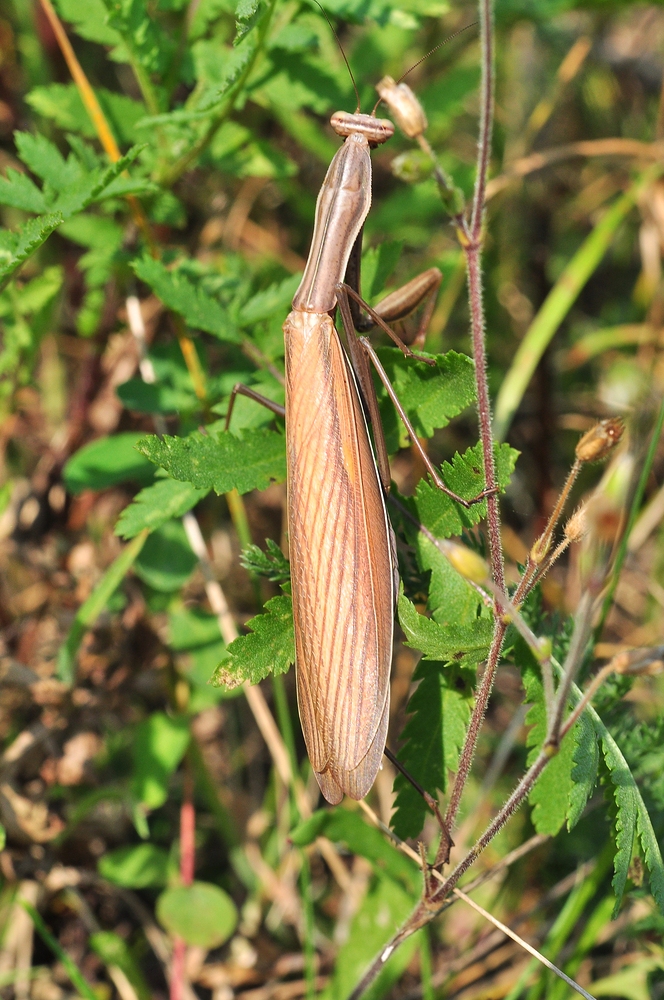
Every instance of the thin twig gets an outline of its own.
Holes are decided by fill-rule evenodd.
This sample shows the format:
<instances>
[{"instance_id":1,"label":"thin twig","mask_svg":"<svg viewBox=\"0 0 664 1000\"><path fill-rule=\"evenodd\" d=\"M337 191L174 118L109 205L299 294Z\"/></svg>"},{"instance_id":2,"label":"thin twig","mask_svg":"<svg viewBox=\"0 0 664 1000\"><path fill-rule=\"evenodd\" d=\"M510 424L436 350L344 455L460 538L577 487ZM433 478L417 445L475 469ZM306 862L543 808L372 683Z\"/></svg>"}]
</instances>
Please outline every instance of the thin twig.
<instances>
[{"instance_id":1,"label":"thin twig","mask_svg":"<svg viewBox=\"0 0 664 1000\"><path fill-rule=\"evenodd\" d=\"M465 902L507 936L513 940L537 960L569 985L574 990L588 1000L596 999L543 955L517 934L487 911L459 889L455 887L454 894Z\"/></svg>"}]
</instances>

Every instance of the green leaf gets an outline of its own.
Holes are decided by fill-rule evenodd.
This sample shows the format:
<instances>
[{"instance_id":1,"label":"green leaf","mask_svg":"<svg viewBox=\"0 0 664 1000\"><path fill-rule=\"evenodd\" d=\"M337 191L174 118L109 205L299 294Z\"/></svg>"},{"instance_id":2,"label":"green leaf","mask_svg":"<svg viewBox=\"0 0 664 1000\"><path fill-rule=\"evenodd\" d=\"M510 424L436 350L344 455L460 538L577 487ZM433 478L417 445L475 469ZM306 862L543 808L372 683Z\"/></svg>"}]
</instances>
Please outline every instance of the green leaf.
<instances>
[{"instance_id":1,"label":"green leaf","mask_svg":"<svg viewBox=\"0 0 664 1000\"><path fill-rule=\"evenodd\" d=\"M241 564L252 574L263 576L273 582L284 583L290 581L290 563L274 540L267 538L266 543L266 553L257 546L252 544L243 550L240 559Z\"/></svg>"},{"instance_id":2,"label":"green leaf","mask_svg":"<svg viewBox=\"0 0 664 1000\"><path fill-rule=\"evenodd\" d=\"M184 528L180 520L171 519L167 521L149 535L135 564L135 572L146 584L155 590L167 593L173 593L186 583L197 564L197 558L191 548Z\"/></svg>"},{"instance_id":3,"label":"green leaf","mask_svg":"<svg viewBox=\"0 0 664 1000\"><path fill-rule=\"evenodd\" d=\"M108 15L108 23L111 28L118 32L134 59L147 74L163 75L168 69L175 47L175 39L167 35L149 11L146 0L104 0Z\"/></svg>"},{"instance_id":4,"label":"green leaf","mask_svg":"<svg viewBox=\"0 0 664 1000\"><path fill-rule=\"evenodd\" d=\"M82 101L77 86L73 82L66 84L55 83L34 88L26 97L26 101L41 115L52 120L63 130L80 134L91 139L96 138L96 129ZM95 87L95 94L112 131L121 145L130 145L137 141L136 124L146 113L145 105L123 94L119 94L100 87ZM78 0L74 0L78 7L82 6Z\"/></svg>"},{"instance_id":5,"label":"green leaf","mask_svg":"<svg viewBox=\"0 0 664 1000\"><path fill-rule=\"evenodd\" d=\"M426 791L436 798L438 790L446 792L448 771L457 771L459 753L464 740L472 703L470 686L458 669L443 664L421 660L412 678L420 683L409 700L407 710L409 717L401 735L404 742L398 754L399 760ZM396 794L395 811L390 824L401 839L418 837L429 811L423 798L402 775L398 773L393 786Z\"/></svg>"},{"instance_id":6,"label":"green leaf","mask_svg":"<svg viewBox=\"0 0 664 1000\"><path fill-rule=\"evenodd\" d=\"M93 952L108 966L115 966L123 972L133 987L139 1000L151 1000L151 992L144 978L139 966L125 940L117 934L111 931L98 931L91 934L89 938L89 944Z\"/></svg>"},{"instance_id":7,"label":"green leaf","mask_svg":"<svg viewBox=\"0 0 664 1000\"><path fill-rule=\"evenodd\" d=\"M65 642L59 650L57 664L57 677L66 683L73 684L75 677L75 661L78 648L86 630L92 626L115 592L138 556L147 538L147 534L138 534L123 550L106 571L88 598L79 608L75 616Z\"/></svg>"},{"instance_id":8,"label":"green leaf","mask_svg":"<svg viewBox=\"0 0 664 1000\"><path fill-rule=\"evenodd\" d=\"M153 478L154 470L149 462L136 449L136 444L143 438L139 432L126 432L98 439L84 446L69 459L63 470L63 480L70 493L77 494L85 489L100 490L128 481L148 482Z\"/></svg>"},{"instance_id":9,"label":"green leaf","mask_svg":"<svg viewBox=\"0 0 664 1000\"><path fill-rule=\"evenodd\" d=\"M265 428L255 428L237 436L227 432L202 434L197 430L185 438L165 437L148 437L141 440L138 446L143 455L166 470L172 478L189 482L201 489L214 489L219 495L235 488L242 494L254 489L265 489L273 481L280 482L285 479L285 441L283 435Z\"/></svg>"},{"instance_id":10,"label":"green leaf","mask_svg":"<svg viewBox=\"0 0 664 1000\"><path fill-rule=\"evenodd\" d=\"M240 338L236 328L231 322L223 306L199 287L185 274L176 270L169 271L158 261L150 257L145 257L133 264L134 271L140 279L146 282L167 307L182 315L191 329L198 329L212 334L221 340L229 342L238 342Z\"/></svg>"},{"instance_id":11,"label":"green leaf","mask_svg":"<svg viewBox=\"0 0 664 1000\"><path fill-rule=\"evenodd\" d=\"M145 528L153 531L172 518L181 517L207 495L207 491L197 489L190 484L170 479L162 479L141 491L130 505L122 511L115 528L115 534L126 539L132 538Z\"/></svg>"},{"instance_id":12,"label":"green leaf","mask_svg":"<svg viewBox=\"0 0 664 1000\"><path fill-rule=\"evenodd\" d=\"M572 829L579 820L592 793L597 779L599 762L599 747L595 729L587 714L583 713L574 731L575 741L573 752L573 758L574 766L571 774L572 784L569 795L569 807L567 819L568 830Z\"/></svg>"},{"instance_id":13,"label":"green leaf","mask_svg":"<svg viewBox=\"0 0 664 1000\"><path fill-rule=\"evenodd\" d=\"M123 887L136 889L162 886L167 882L168 854L164 849L150 843L122 847L105 854L98 861L98 872L107 880Z\"/></svg>"},{"instance_id":14,"label":"green leaf","mask_svg":"<svg viewBox=\"0 0 664 1000\"><path fill-rule=\"evenodd\" d=\"M465 355L452 351L435 356L436 363L434 367L413 359L406 359L398 348L378 347L377 353L390 381L418 436L430 438L436 428L446 427L451 419L463 411L475 399L474 366L472 360ZM374 377L382 403L381 412L385 420L385 432L388 439L388 452L396 451L395 433L399 426L393 404L386 397L385 389Z\"/></svg>"},{"instance_id":15,"label":"green leaf","mask_svg":"<svg viewBox=\"0 0 664 1000\"><path fill-rule=\"evenodd\" d=\"M48 140L44 135L27 132L15 132L14 138L19 156L33 174L39 177L57 191L68 188L80 180L83 175L82 166L76 157L71 154L66 161L56 145Z\"/></svg>"},{"instance_id":16,"label":"green leaf","mask_svg":"<svg viewBox=\"0 0 664 1000\"><path fill-rule=\"evenodd\" d=\"M358 812L343 808L321 809L290 832L290 840L296 845L302 847L310 846L319 836L325 836L333 842L345 844L350 851L369 860L378 872L388 876L413 895L417 895L421 882L421 873L419 867L402 853L376 828L368 824Z\"/></svg>"},{"instance_id":17,"label":"green leaf","mask_svg":"<svg viewBox=\"0 0 664 1000\"><path fill-rule=\"evenodd\" d=\"M291 598L286 595L279 595L266 602L264 612L246 623L251 632L247 635L241 636L227 647L227 656L218 667L212 679L213 684L232 690L246 681L255 684L270 674L284 674L295 661L295 648Z\"/></svg>"},{"instance_id":18,"label":"green leaf","mask_svg":"<svg viewBox=\"0 0 664 1000\"><path fill-rule=\"evenodd\" d=\"M6 177L0 177L0 204L16 208L28 212L39 214L47 211L47 203L41 191L27 175L8 168Z\"/></svg>"},{"instance_id":19,"label":"green leaf","mask_svg":"<svg viewBox=\"0 0 664 1000\"><path fill-rule=\"evenodd\" d=\"M253 296L242 308L238 320L241 326L250 326L260 321L271 318L275 313L284 312L292 300L301 280L301 275L297 274L285 279L282 283L275 284Z\"/></svg>"},{"instance_id":20,"label":"green leaf","mask_svg":"<svg viewBox=\"0 0 664 1000\"><path fill-rule=\"evenodd\" d=\"M478 618L469 625L440 625L432 619L419 614L412 603L401 593L398 603L399 620L407 639L407 646L421 650L425 659L456 663L464 666L473 665L480 662L486 657L493 633L493 620L487 617Z\"/></svg>"},{"instance_id":21,"label":"green leaf","mask_svg":"<svg viewBox=\"0 0 664 1000\"><path fill-rule=\"evenodd\" d=\"M160 712L154 712L136 727L132 749L133 763L132 792L136 800L149 810L160 807L167 800L169 779L177 768L185 753L190 742L189 723L185 717L172 717Z\"/></svg>"},{"instance_id":22,"label":"green leaf","mask_svg":"<svg viewBox=\"0 0 664 1000\"><path fill-rule=\"evenodd\" d=\"M575 726L565 737L560 746L558 754L553 757L541 775L530 794L529 801L533 807L532 821L537 833L555 836L564 824L568 814L573 783L572 772L574 766ZM526 761L529 766L537 757L547 735L547 721L543 687L539 667L524 640L519 636L515 642L515 659L521 670L527 701L534 703L526 715L525 723L530 727L526 742L530 750Z\"/></svg>"},{"instance_id":23,"label":"green leaf","mask_svg":"<svg viewBox=\"0 0 664 1000\"><path fill-rule=\"evenodd\" d=\"M346 1000L375 956L380 953L388 941L401 925L405 916L412 908L415 899L390 878L379 875L369 889L352 921L348 937L337 953L333 975L320 996L320 1000ZM386 961L379 975L372 985L362 996L367 1000L378 1000L388 994L390 989L403 974L421 940L421 931L407 939Z\"/></svg>"},{"instance_id":24,"label":"green leaf","mask_svg":"<svg viewBox=\"0 0 664 1000\"><path fill-rule=\"evenodd\" d=\"M374 303L374 299L382 292L387 281L399 261L404 245L404 240L384 241L376 247L368 250L362 255L362 287L363 295L370 304Z\"/></svg>"},{"instance_id":25,"label":"green leaf","mask_svg":"<svg viewBox=\"0 0 664 1000\"><path fill-rule=\"evenodd\" d=\"M192 608L177 612L169 613L169 630L170 638L169 645L176 651L188 650L213 643L218 643L221 637L217 616L198 608Z\"/></svg>"},{"instance_id":26,"label":"green leaf","mask_svg":"<svg viewBox=\"0 0 664 1000\"><path fill-rule=\"evenodd\" d=\"M59 211L48 215L37 217L29 220L15 233L6 230L0 231L0 292L4 289L13 276L27 259L45 242L48 237L63 221L64 217Z\"/></svg>"},{"instance_id":27,"label":"green leaf","mask_svg":"<svg viewBox=\"0 0 664 1000\"><path fill-rule=\"evenodd\" d=\"M163 927L173 935L181 937L187 944L208 950L220 946L232 935L238 920L237 910L231 897L215 884L195 881L190 886L180 886L168 889L159 896L156 905L157 916Z\"/></svg>"},{"instance_id":28,"label":"green leaf","mask_svg":"<svg viewBox=\"0 0 664 1000\"><path fill-rule=\"evenodd\" d=\"M84 39L108 46L118 45L121 40L119 34L108 25L108 17L106 8L102 0L85 0L85 4L77 0L56 0L56 6L62 18L74 27L77 34Z\"/></svg>"},{"instance_id":29,"label":"green leaf","mask_svg":"<svg viewBox=\"0 0 664 1000\"><path fill-rule=\"evenodd\" d=\"M463 529L477 524L486 517L486 499L468 509L462 508L453 500L426 480L419 480L414 501L414 510L418 519L439 539L461 534ZM468 500L474 499L485 487L481 442L460 455L456 453L452 461L443 463L441 473L445 484L458 495ZM519 453L506 444L495 447L496 478L501 491L505 489L510 479Z\"/></svg>"}]
</instances>

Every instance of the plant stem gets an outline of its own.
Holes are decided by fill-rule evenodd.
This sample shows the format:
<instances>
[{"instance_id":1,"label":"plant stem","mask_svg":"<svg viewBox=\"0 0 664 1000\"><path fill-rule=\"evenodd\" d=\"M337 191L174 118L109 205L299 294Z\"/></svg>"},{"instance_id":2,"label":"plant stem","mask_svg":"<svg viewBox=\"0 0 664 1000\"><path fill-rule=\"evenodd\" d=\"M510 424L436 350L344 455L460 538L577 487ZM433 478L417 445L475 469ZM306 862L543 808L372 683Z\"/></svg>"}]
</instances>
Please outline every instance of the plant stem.
<instances>
[{"instance_id":1,"label":"plant stem","mask_svg":"<svg viewBox=\"0 0 664 1000\"><path fill-rule=\"evenodd\" d=\"M479 432L483 454L486 490L496 490L496 480L490 400L488 387L481 263L485 192L492 137L494 72L493 61L493 13L491 0L479 0L479 14L482 61L481 104L476 181L470 223L464 223L458 233L466 259L471 326L471 333L477 393ZM473 710L445 818L447 829L452 830L475 752L480 729L484 719L507 626L501 619L502 609L496 600L494 611L496 618L495 630L485 670ZM505 593L504 565L500 532L500 513L497 494L487 496L487 523L492 579L498 589Z\"/></svg>"}]
</instances>

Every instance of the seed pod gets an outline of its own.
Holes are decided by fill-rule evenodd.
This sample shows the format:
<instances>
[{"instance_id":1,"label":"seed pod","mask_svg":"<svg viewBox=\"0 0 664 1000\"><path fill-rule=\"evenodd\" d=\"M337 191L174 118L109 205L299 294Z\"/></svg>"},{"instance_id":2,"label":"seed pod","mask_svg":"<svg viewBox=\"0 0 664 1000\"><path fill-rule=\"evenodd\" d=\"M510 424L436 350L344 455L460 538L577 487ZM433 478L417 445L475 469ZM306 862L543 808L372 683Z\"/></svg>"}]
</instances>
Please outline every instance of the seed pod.
<instances>
[{"instance_id":1,"label":"seed pod","mask_svg":"<svg viewBox=\"0 0 664 1000\"><path fill-rule=\"evenodd\" d=\"M412 90L404 83L396 83L390 76L386 76L377 84L376 88L381 98L387 105L399 128L410 138L416 138L424 132L428 126L427 118L422 107Z\"/></svg>"},{"instance_id":2,"label":"seed pod","mask_svg":"<svg viewBox=\"0 0 664 1000\"><path fill-rule=\"evenodd\" d=\"M588 431L579 441L575 451L577 459L581 462L591 462L600 460L606 457L621 439L624 429L624 424L621 418L613 417L601 421Z\"/></svg>"}]
</instances>

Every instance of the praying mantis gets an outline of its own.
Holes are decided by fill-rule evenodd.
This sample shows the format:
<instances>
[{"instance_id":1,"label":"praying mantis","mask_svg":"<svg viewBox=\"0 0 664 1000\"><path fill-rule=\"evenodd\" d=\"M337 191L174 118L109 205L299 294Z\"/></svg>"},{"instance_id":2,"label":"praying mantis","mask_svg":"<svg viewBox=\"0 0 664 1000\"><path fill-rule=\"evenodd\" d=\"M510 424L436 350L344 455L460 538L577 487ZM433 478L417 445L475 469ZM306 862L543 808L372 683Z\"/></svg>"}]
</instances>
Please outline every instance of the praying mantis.
<instances>
[{"instance_id":1,"label":"praying mantis","mask_svg":"<svg viewBox=\"0 0 664 1000\"><path fill-rule=\"evenodd\" d=\"M468 502L449 490L418 439L368 338L355 334L379 325L406 355L429 365L433 361L416 353L389 327L423 305L422 317L414 343L422 343L442 274L432 267L371 308L360 298L359 267L363 226L371 206L371 148L388 141L395 129L391 121L357 113L335 112L330 125L344 141L331 162L317 200L314 231L305 270L283 327L285 342L285 410L243 385L235 385L228 410L227 427L236 395L241 393L285 415L287 462L287 507L295 640L298 707L307 750L322 794L333 805L346 795L361 800L373 785L385 749L389 714L389 685L398 579L395 538L387 515L386 498L390 488L389 462L369 362L373 364L435 486L467 508L487 495L486 491ZM345 336L345 347L333 319L338 308Z\"/></svg>"}]
</instances>

